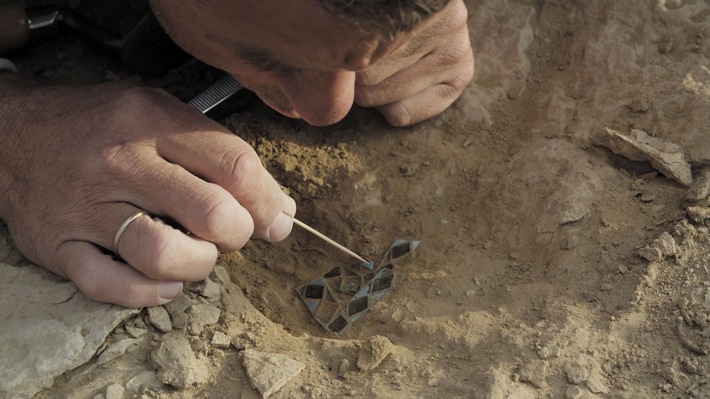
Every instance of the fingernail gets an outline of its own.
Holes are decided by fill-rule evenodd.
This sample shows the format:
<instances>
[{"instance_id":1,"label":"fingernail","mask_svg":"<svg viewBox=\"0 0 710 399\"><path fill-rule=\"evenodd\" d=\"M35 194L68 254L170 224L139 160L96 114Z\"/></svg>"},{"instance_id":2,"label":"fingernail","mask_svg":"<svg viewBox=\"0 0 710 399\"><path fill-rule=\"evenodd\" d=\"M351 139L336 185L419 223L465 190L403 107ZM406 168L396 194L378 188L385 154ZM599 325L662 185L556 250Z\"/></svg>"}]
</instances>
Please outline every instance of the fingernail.
<instances>
[{"instance_id":1,"label":"fingernail","mask_svg":"<svg viewBox=\"0 0 710 399\"><path fill-rule=\"evenodd\" d=\"M159 294L160 298L164 300L169 301L175 298L182 292L183 288L183 283L179 281L161 281L159 284Z\"/></svg>"},{"instance_id":2,"label":"fingernail","mask_svg":"<svg viewBox=\"0 0 710 399\"><path fill-rule=\"evenodd\" d=\"M292 230L293 222L292 218L287 215L283 213L279 213L269 228L268 237L267 239L272 242L277 242L282 240L286 238Z\"/></svg>"}]
</instances>

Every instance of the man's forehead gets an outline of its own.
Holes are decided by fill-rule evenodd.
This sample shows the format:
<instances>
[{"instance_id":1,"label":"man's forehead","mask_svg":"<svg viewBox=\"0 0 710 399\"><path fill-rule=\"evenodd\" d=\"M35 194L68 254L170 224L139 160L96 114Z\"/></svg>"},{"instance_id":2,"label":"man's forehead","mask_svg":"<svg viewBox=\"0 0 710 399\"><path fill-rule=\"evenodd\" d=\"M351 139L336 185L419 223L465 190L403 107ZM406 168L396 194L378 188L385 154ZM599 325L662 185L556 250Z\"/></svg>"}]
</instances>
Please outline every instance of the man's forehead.
<instances>
[{"instance_id":1,"label":"man's forehead","mask_svg":"<svg viewBox=\"0 0 710 399\"><path fill-rule=\"evenodd\" d=\"M328 69L338 69L349 62L358 66L357 58L369 59L391 40L385 39L374 33L364 31L351 22L345 21L322 10L314 0L295 0L280 8L273 6L278 0L266 0L242 9L236 9L233 4L229 11L220 12L213 10L210 19L213 23L206 38L230 49L235 54L241 57L266 63L270 60L277 60L286 65L302 68L308 68L317 63Z\"/></svg>"}]
</instances>

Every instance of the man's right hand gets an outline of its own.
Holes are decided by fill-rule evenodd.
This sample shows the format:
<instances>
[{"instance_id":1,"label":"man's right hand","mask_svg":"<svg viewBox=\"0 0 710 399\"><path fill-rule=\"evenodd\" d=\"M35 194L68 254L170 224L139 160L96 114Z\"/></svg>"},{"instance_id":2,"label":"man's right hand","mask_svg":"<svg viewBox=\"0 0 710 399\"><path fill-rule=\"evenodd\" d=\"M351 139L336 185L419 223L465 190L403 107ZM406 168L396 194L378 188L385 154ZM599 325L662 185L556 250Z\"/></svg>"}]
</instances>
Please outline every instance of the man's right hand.
<instances>
[{"instance_id":1,"label":"man's right hand","mask_svg":"<svg viewBox=\"0 0 710 399\"><path fill-rule=\"evenodd\" d=\"M204 279L211 271L219 249L230 251L240 249L253 233L269 241L279 241L290 233L296 206L264 168L254 150L245 142L218 124L161 90L116 83L79 87L23 87L10 81L15 76L3 74L0 78L0 218L7 223L16 246L31 261L71 280L90 298L129 307L151 306L166 303L181 292L182 282ZM123 261L105 253L112 251L117 230L132 215L140 210L154 217L138 217L127 226L119 241L118 253ZM187 234L163 222L165 218L174 220L187 230Z\"/></svg>"}]
</instances>

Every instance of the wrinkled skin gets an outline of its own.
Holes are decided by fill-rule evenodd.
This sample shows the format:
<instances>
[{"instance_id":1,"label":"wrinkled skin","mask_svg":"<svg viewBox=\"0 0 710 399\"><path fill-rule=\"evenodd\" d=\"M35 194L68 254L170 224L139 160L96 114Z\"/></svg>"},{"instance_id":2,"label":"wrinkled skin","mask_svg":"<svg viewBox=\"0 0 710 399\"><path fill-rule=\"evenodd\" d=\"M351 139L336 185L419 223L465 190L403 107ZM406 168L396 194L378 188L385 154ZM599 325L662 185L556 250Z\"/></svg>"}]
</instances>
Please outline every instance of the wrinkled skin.
<instances>
[{"instance_id":1,"label":"wrinkled skin","mask_svg":"<svg viewBox=\"0 0 710 399\"><path fill-rule=\"evenodd\" d=\"M238 250L253 234L271 241L280 241L290 233L296 206L263 167L254 151L240 138L163 91L121 82L81 87L38 87L26 84L13 75L2 73L0 77L0 217L5 221L19 250L31 261L73 281L85 294L96 300L132 307L152 306L168 302L181 292L182 282L204 279L211 271L219 250ZM176 41L199 58L230 73L280 113L319 125L333 124L345 116L353 103L377 108L391 124L399 126L416 123L439 114L456 99L473 76L473 60L466 23L466 10L462 0L457 0L412 31L386 41L321 11L313 1L153 0L152 5L161 22ZM127 218L140 210L152 215L138 217L124 230L117 252L120 257L112 256L115 234ZM174 219L186 231L178 230L162 220Z\"/></svg>"}]
</instances>

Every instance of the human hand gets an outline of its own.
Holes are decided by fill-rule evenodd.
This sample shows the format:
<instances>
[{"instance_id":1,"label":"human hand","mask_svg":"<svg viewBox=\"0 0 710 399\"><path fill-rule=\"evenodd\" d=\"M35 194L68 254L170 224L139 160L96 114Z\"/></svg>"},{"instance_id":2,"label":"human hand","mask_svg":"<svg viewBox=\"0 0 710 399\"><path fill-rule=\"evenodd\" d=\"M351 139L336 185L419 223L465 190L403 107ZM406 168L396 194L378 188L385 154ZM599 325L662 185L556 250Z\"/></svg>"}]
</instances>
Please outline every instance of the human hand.
<instances>
[{"instance_id":1,"label":"human hand","mask_svg":"<svg viewBox=\"0 0 710 399\"><path fill-rule=\"evenodd\" d=\"M151 306L166 303L181 292L183 281L201 280L211 272L219 248L230 251L241 248L254 232L265 240L278 241L290 234L296 203L283 193L248 144L222 127L163 91L119 83L80 87L22 88L8 82L8 75L0 78L0 218L7 223L16 246L31 261L71 280L90 298L129 307ZM111 256L117 229L138 210L155 217L139 217L129 223L121 236L117 250L123 260ZM187 234L163 222L161 218L173 219L191 233Z\"/></svg>"},{"instance_id":2,"label":"human hand","mask_svg":"<svg viewBox=\"0 0 710 399\"><path fill-rule=\"evenodd\" d=\"M474 61L467 23L467 11L463 0L454 0L447 14L439 21L432 21L432 25L417 36L407 45L368 69L358 72L356 76L355 101L360 106L377 108L391 125L398 126L411 125L440 114L456 100L473 77L474 69Z\"/></svg>"}]
</instances>

